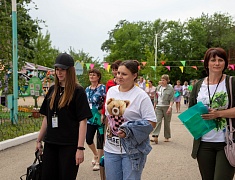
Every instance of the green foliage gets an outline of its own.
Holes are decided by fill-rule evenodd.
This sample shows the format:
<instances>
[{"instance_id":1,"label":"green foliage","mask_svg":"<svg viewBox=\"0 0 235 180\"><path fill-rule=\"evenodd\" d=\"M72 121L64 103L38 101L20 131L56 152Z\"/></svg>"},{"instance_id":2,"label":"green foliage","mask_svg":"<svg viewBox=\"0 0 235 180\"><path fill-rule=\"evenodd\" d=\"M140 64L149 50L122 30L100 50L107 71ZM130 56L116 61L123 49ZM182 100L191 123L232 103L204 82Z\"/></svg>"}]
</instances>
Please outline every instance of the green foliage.
<instances>
[{"instance_id":1,"label":"green foliage","mask_svg":"<svg viewBox=\"0 0 235 180\"><path fill-rule=\"evenodd\" d=\"M162 74L169 74L172 83L179 79L183 82L186 80L188 81L192 79L200 79L206 75L204 70L203 63L199 60L203 59L204 54L207 49L211 47L223 47L227 52L230 50L235 50L235 35L234 20L230 15L226 14L215 13L211 16L203 13L201 17L188 19L184 22L178 21L162 21L158 19L152 23L150 22L133 22L131 23L125 20L119 21L115 28L109 32L109 38L102 45L101 49L109 53L109 54L105 59L106 62L112 62L118 59L126 60L127 59L136 59L140 62L147 62L147 66L141 66L140 74L146 78L151 79L157 82ZM157 66L156 71L150 66L154 66L155 45L157 50ZM192 60L186 62L186 66L184 68L184 72L182 73L179 67L183 65L179 62L184 60ZM161 61L165 61L167 66L172 66L171 70L169 71L161 65ZM226 73L234 75L234 71L230 71L226 70ZM157 34L157 46L154 42L155 37ZM197 66L198 70L192 68L191 66Z\"/></svg>"},{"instance_id":2,"label":"green foliage","mask_svg":"<svg viewBox=\"0 0 235 180\"><path fill-rule=\"evenodd\" d=\"M42 116L41 118L36 118L28 117L32 114L31 113L27 113L19 112L18 117L18 123L16 124L12 124L10 120L10 113L8 112L1 112L0 119L0 141L4 141L5 140L10 139L23 135L30 133L36 132L40 130L42 120Z\"/></svg>"}]
</instances>

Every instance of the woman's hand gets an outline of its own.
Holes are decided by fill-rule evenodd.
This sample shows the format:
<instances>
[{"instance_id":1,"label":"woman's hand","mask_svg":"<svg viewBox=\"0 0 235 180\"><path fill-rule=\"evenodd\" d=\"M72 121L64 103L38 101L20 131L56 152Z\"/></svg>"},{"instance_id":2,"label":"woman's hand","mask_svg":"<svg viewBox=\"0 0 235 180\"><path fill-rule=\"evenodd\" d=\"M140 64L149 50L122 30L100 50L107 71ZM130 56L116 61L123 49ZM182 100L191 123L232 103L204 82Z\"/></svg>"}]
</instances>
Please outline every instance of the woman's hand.
<instances>
[{"instance_id":1,"label":"woman's hand","mask_svg":"<svg viewBox=\"0 0 235 180\"><path fill-rule=\"evenodd\" d=\"M39 155L42 155L43 151L43 146L41 141L36 141L36 146L35 151L39 150Z\"/></svg>"},{"instance_id":2,"label":"woman's hand","mask_svg":"<svg viewBox=\"0 0 235 180\"><path fill-rule=\"evenodd\" d=\"M81 164L84 160L84 150L79 150L79 148L76 152L76 158L75 156L76 160L76 165L77 165Z\"/></svg>"},{"instance_id":3,"label":"woman's hand","mask_svg":"<svg viewBox=\"0 0 235 180\"><path fill-rule=\"evenodd\" d=\"M124 131L120 130L117 132L117 133L120 138L125 138L126 137L126 133Z\"/></svg>"},{"instance_id":4,"label":"woman's hand","mask_svg":"<svg viewBox=\"0 0 235 180\"><path fill-rule=\"evenodd\" d=\"M173 108L169 106L168 110L167 110L166 114L171 114L172 109Z\"/></svg>"},{"instance_id":5,"label":"woman's hand","mask_svg":"<svg viewBox=\"0 0 235 180\"><path fill-rule=\"evenodd\" d=\"M218 114L219 113L217 109L211 109L210 107L209 111L210 112L206 114L202 114L201 117L206 120L211 120L215 119L219 117Z\"/></svg>"}]
</instances>

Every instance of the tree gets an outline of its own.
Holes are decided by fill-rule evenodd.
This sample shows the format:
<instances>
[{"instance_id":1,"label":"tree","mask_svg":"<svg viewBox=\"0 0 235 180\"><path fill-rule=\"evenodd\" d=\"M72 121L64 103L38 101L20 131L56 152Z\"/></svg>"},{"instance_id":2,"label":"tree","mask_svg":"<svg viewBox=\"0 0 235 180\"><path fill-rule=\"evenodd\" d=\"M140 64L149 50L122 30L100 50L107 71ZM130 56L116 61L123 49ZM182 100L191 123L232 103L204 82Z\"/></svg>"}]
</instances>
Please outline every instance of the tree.
<instances>
[{"instance_id":1,"label":"tree","mask_svg":"<svg viewBox=\"0 0 235 180\"><path fill-rule=\"evenodd\" d=\"M34 48L33 56L34 58L28 61L30 62L41 65L49 67L53 67L53 66L55 59L59 53L59 50L54 48L52 48L50 37L50 35L48 31L47 30L45 37L40 30L37 37L33 39L31 44Z\"/></svg>"},{"instance_id":2,"label":"tree","mask_svg":"<svg viewBox=\"0 0 235 180\"><path fill-rule=\"evenodd\" d=\"M18 35L18 68L21 69L24 64L24 62L29 60L33 58L33 54L34 48L31 44L30 41L38 36L37 35L37 34L40 29L38 22L41 20L33 20L29 15L29 10L31 10L27 7L30 2L31 4L31 0L19 0L17 4L17 14L18 18L17 21L18 27L17 25ZM0 57L1 63L5 65L5 71L1 71L0 76L1 80L6 74L6 72L12 69L12 24L11 15L12 11L11 6L11 1L9 1L3 0L5 1L0 1L0 25L1 23L0 30ZM12 74L8 74L9 90L9 92L12 92Z\"/></svg>"}]
</instances>

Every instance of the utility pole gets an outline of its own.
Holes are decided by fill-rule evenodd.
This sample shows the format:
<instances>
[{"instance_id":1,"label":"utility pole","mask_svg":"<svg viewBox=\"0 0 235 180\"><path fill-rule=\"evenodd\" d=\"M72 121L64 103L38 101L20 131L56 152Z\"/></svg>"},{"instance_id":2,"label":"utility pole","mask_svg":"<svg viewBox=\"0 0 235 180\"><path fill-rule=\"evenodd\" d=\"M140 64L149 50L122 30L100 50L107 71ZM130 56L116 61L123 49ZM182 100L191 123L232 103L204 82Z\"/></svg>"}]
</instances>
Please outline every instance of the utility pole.
<instances>
[{"instance_id":1,"label":"utility pole","mask_svg":"<svg viewBox=\"0 0 235 180\"><path fill-rule=\"evenodd\" d=\"M158 35L163 31L164 27L159 31L159 32L155 34L155 42L154 46L155 50L155 66L157 72L157 56L158 42ZM155 73L155 81L156 79L156 71Z\"/></svg>"},{"instance_id":2,"label":"utility pole","mask_svg":"<svg viewBox=\"0 0 235 180\"><path fill-rule=\"evenodd\" d=\"M13 96L9 96L10 100L8 100L8 102L11 101L12 105L11 114L11 122L15 123L14 124L18 122L18 55L17 38L17 7L16 0L12 0L12 39L13 44L12 47L13 65Z\"/></svg>"}]
</instances>

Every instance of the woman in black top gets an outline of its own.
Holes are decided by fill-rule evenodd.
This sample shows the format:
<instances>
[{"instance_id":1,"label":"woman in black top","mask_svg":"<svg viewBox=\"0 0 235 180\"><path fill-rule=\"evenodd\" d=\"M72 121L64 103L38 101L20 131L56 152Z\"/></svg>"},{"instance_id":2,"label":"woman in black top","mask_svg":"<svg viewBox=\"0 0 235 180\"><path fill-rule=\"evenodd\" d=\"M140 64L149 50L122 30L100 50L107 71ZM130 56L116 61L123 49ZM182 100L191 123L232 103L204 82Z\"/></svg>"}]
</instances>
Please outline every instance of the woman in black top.
<instances>
[{"instance_id":1,"label":"woman in black top","mask_svg":"<svg viewBox=\"0 0 235 180\"><path fill-rule=\"evenodd\" d=\"M36 149L39 149L42 153L42 139L44 142L43 158L42 179L45 180L72 180L76 179L79 164L84 161L84 143L86 135L87 119L91 118L92 116L84 89L77 83L74 65L74 61L72 57L66 53L62 53L56 58L55 67L55 84L49 90L41 106L40 112L44 117L39 135L38 134Z\"/></svg>"}]
</instances>

